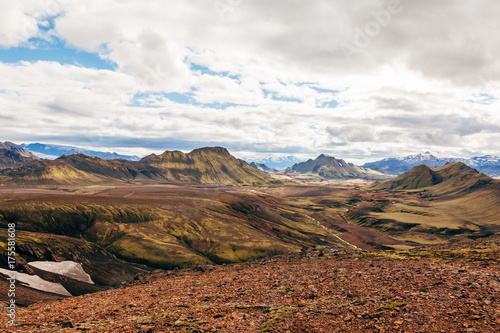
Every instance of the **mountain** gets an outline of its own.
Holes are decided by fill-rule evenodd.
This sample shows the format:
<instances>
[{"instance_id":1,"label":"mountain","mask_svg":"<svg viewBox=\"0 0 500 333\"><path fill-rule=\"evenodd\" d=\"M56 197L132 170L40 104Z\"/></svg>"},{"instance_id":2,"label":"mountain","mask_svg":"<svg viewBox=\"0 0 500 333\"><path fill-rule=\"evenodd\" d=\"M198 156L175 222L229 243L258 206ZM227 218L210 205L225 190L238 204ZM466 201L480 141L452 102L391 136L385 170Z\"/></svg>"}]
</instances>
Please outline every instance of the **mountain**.
<instances>
[{"instance_id":1,"label":"mountain","mask_svg":"<svg viewBox=\"0 0 500 333\"><path fill-rule=\"evenodd\" d=\"M18 152L2 148L0 148L0 169L16 167L25 163L36 160L36 158L30 157L25 157L23 156L19 153Z\"/></svg>"},{"instance_id":2,"label":"mountain","mask_svg":"<svg viewBox=\"0 0 500 333\"><path fill-rule=\"evenodd\" d=\"M487 186L495 181L486 175L480 173L476 170L471 168L462 162L450 163L438 168L431 168L425 165L419 165L404 173L392 179L374 184L371 189L380 190L413 190L431 187L441 192L449 190L457 193L464 190L471 190Z\"/></svg>"},{"instance_id":3,"label":"mountain","mask_svg":"<svg viewBox=\"0 0 500 333\"><path fill-rule=\"evenodd\" d=\"M4 142L0 142L0 149L4 149L18 153L21 157L39 159L39 157L20 146L8 141Z\"/></svg>"},{"instance_id":4,"label":"mountain","mask_svg":"<svg viewBox=\"0 0 500 333\"><path fill-rule=\"evenodd\" d=\"M426 165L433 168L437 167L441 167L448 163L456 163L461 162L478 170L479 172L487 174L493 177L500 177L500 158L495 156L490 155L468 158L459 158L439 156L432 154L429 152L424 152L426 153L410 155L402 157L392 157L377 161L364 164L363 167L368 168L388 174L393 174L395 175L403 173L418 165Z\"/></svg>"},{"instance_id":5,"label":"mountain","mask_svg":"<svg viewBox=\"0 0 500 333\"><path fill-rule=\"evenodd\" d=\"M135 156L118 154L115 152L112 153L108 152L97 151L80 148L71 146L59 145L50 145L38 143L31 143L29 144L23 144L20 146L28 151L40 154L43 157L54 159L63 155L84 154L88 156L93 156L108 160L117 159L119 158L122 159L134 161L139 161L141 157Z\"/></svg>"},{"instance_id":6,"label":"mountain","mask_svg":"<svg viewBox=\"0 0 500 333\"><path fill-rule=\"evenodd\" d=\"M328 179L371 179L375 180L386 179L388 176L373 170L358 167L352 163L348 163L341 159L337 159L331 156L324 154L322 154L314 160L310 159L305 162L298 163L289 168L285 172L285 174L303 174L316 175Z\"/></svg>"},{"instance_id":7,"label":"mountain","mask_svg":"<svg viewBox=\"0 0 500 333\"><path fill-rule=\"evenodd\" d=\"M34 161L39 159L39 157L26 150L21 147L10 142L0 142L0 169L9 168L21 165L28 162Z\"/></svg>"},{"instance_id":8,"label":"mountain","mask_svg":"<svg viewBox=\"0 0 500 333\"><path fill-rule=\"evenodd\" d=\"M233 157L225 148L219 147L207 147L205 148L197 149L187 154L179 151L167 151L160 155L153 154L145 157L140 161L141 163L158 169L164 178L168 180L175 181L201 183L234 184L265 184L271 182L275 182L273 178L254 168L244 161Z\"/></svg>"},{"instance_id":9,"label":"mountain","mask_svg":"<svg viewBox=\"0 0 500 333\"><path fill-rule=\"evenodd\" d=\"M249 164L251 165L251 166L265 173L269 174L273 174L278 172L278 170L273 168L270 168L264 164L253 162Z\"/></svg>"},{"instance_id":10,"label":"mountain","mask_svg":"<svg viewBox=\"0 0 500 333\"><path fill-rule=\"evenodd\" d=\"M178 151L167 151L160 155L151 154L138 162L119 159L111 160L106 160L81 154L68 156L64 155L55 160L34 161L12 170L7 169L0 172L0 178L3 182L28 185L47 184L75 184L79 185L101 183L126 182L159 183L158 182L207 184L212 183L227 185L242 185L265 184L275 182L273 178L252 167L244 161L234 158L226 149L218 147L208 147L195 150L188 154Z\"/></svg>"}]
</instances>

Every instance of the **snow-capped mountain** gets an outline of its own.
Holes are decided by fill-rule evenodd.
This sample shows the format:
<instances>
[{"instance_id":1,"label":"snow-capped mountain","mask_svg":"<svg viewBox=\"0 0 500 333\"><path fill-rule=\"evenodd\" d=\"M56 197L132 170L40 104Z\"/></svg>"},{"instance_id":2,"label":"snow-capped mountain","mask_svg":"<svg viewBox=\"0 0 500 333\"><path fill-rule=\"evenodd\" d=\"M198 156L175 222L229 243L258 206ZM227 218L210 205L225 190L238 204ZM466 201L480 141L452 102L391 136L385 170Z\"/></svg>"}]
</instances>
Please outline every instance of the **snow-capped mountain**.
<instances>
[{"instance_id":1,"label":"snow-capped mountain","mask_svg":"<svg viewBox=\"0 0 500 333\"><path fill-rule=\"evenodd\" d=\"M247 162L249 163L254 162L258 164L264 164L268 167L271 168L280 169L284 169L288 167L290 167L295 164L304 160L300 159L295 156L268 156L270 157L262 158L246 158Z\"/></svg>"},{"instance_id":2,"label":"snow-capped mountain","mask_svg":"<svg viewBox=\"0 0 500 333\"><path fill-rule=\"evenodd\" d=\"M30 144L21 144L20 146L28 151L35 153L44 158L53 159L57 158L63 155L72 155L81 153L89 156L93 156L108 160L120 158L126 160L139 161L141 157L135 156L123 155L115 153L105 152L100 151L88 150L81 148L69 146L61 145L50 145L38 143L32 143Z\"/></svg>"},{"instance_id":3,"label":"snow-capped mountain","mask_svg":"<svg viewBox=\"0 0 500 333\"><path fill-rule=\"evenodd\" d=\"M393 174L395 175L403 173L418 165L423 164L433 168L436 167L441 167L450 162L461 162L481 172L493 177L500 177L500 158L495 156L489 155L467 158L448 157L438 154L433 154L429 152L424 152L426 153L415 154L402 157L393 157L374 162L366 163L363 167L368 168L389 174Z\"/></svg>"}]
</instances>

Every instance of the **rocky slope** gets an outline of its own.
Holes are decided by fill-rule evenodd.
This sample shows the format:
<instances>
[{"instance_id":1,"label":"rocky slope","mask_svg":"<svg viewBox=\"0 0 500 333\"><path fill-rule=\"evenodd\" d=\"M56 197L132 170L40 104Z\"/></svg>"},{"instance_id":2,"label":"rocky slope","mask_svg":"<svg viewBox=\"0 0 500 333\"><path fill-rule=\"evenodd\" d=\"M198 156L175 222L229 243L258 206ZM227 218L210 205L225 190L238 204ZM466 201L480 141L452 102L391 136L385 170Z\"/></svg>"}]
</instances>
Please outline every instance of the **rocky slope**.
<instances>
[{"instance_id":1,"label":"rocky slope","mask_svg":"<svg viewBox=\"0 0 500 333\"><path fill-rule=\"evenodd\" d=\"M48 303L40 303L17 311L18 327L6 327L6 320L0 321L0 328L7 332L52 332L64 329L69 332L84 330L98 332L344 332L497 332L500 328L500 310L498 306L500 289L499 238L479 242L450 245L447 252L441 246L423 248L403 254L394 251L365 254L348 253L334 249L318 249L249 263L154 274L139 279L122 288ZM444 261L439 255L442 251L447 254Z\"/></svg>"},{"instance_id":2,"label":"rocky slope","mask_svg":"<svg viewBox=\"0 0 500 333\"><path fill-rule=\"evenodd\" d=\"M36 155L26 150L20 146L8 141L4 142L0 142L0 149L6 149L17 153L23 157L28 158L40 159L36 156Z\"/></svg>"},{"instance_id":3,"label":"rocky slope","mask_svg":"<svg viewBox=\"0 0 500 333\"><path fill-rule=\"evenodd\" d=\"M387 179L387 176L371 169L366 169L358 167L351 163L348 163L341 159L337 159L331 156L324 154L322 154L314 160L311 159L305 162L301 162L294 165L290 168L286 169L285 174L303 174L319 176L325 179L367 179L374 180Z\"/></svg>"},{"instance_id":4,"label":"rocky slope","mask_svg":"<svg viewBox=\"0 0 500 333\"><path fill-rule=\"evenodd\" d=\"M0 169L16 167L17 166L34 161L39 160L39 157L33 154L19 146L14 144L10 142L0 142Z\"/></svg>"}]
</instances>

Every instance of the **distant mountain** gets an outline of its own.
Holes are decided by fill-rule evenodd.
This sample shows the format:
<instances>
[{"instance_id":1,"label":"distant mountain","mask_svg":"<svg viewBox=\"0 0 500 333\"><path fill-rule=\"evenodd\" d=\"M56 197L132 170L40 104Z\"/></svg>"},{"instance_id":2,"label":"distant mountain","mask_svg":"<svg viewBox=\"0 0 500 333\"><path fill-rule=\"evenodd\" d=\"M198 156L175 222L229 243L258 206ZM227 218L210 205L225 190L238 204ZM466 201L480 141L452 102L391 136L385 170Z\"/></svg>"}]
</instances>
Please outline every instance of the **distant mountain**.
<instances>
[{"instance_id":1,"label":"distant mountain","mask_svg":"<svg viewBox=\"0 0 500 333\"><path fill-rule=\"evenodd\" d=\"M443 192L452 191L456 193L466 190L471 190L485 187L493 183L493 179L484 174L480 174L477 170L473 169L461 162L456 163L450 163L438 168L431 168L425 165L419 165L404 173L392 179L374 184L371 189L380 190L413 190L431 187L438 192Z\"/></svg>"},{"instance_id":2,"label":"distant mountain","mask_svg":"<svg viewBox=\"0 0 500 333\"><path fill-rule=\"evenodd\" d=\"M88 156L93 156L108 160L117 159L119 158L122 159L134 161L139 161L141 157L135 156L118 154L114 152L113 153L100 151L88 150L81 148L71 146L59 145L50 145L38 143L32 143L30 144L23 144L20 146L31 152L37 153L46 158L53 159L65 155L84 154Z\"/></svg>"},{"instance_id":3,"label":"distant mountain","mask_svg":"<svg viewBox=\"0 0 500 333\"><path fill-rule=\"evenodd\" d=\"M82 154L63 156L55 160L32 161L16 169L7 169L0 172L0 181L5 183L28 184L87 184L121 182L157 182L211 184L240 185L268 184L274 182L273 178L254 168L245 162L234 157L224 148L216 147L208 147L195 150L187 154L177 151L167 151L160 155L151 154L138 162L119 159L113 160L106 160L96 157L87 156Z\"/></svg>"},{"instance_id":4,"label":"distant mountain","mask_svg":"<svg viewBox=\"0 0 500 333\"><path fill-rule=\"evenodd\" d=\"M270 168L264 164L253 162L249 164L251 165L251 166L265 173L269 174L273 174L278 172L278 170L273 168Z\"/></svg>"},{"instance_id":5,"label":"distant mountain","mask_svg":"<svg viewBox=\"0 0 500 333\"><path fill-rule=\"evenodd\" d=\"M300 159L294 156L289 155L291 156L272 156L265 158L261 158L253 159L254 162L258 164L265 164L267 167L275 169L284 169L288 167L290 167L299 162L303 161L303 159Z\"/></svg>"},{"instance_id":6,"label":"distant mountain","mask_svg":"<svg viewBox=\"0 0 500 333\"><path fill-rule=\"evenodd\" d=\"M322 154L314 160L311 159L305 162L298 163L289 168L285 172L285 174L305 174L316 175L328 179L367 179L376 180L387 179L387 176L379 172L372 170L359 167L351 163L348 163L341 159L337 159L328 155Z\"/></svg>"},{"instance_id":7,"label":"distant mountain","mask_svg":"<svg viewBox=\"0 0 500 333\"><path fill-rule=\"evenodd\" d=\"M480 172L487 174L493 177L500 177L500 158L491 155L487 155L479 157L467 158L456 158L432 155L430 152L426 152L422 154L409 155L402 157L396 157L388 158L378 161L364 164L363 167L372 169L383 173L397 175L407 171L418 165L426 165L432 168L441 167L448 163L456 163L461 162L471 167L475 168Z\"/></svg>"},{"instance_id":8,"label":"distant mountain","mask_svg":"<svg viewBox=\"0 0 500 333\"><path fill-rule=\"evenodd\" d=\"M17 153L21 156L27 158L32 158L39 159L39 157L20 146L8 141L4 142L0 142L0 148L2 149L6 149Z\"/></svg>"},{"instance_id":9,"label":"distant mountain","mask_svg":"<svg viewBox=\"0 0 500 333\"><path fill-rule=\"evenodd\" d=\"M39 160L39 157L26 150L19 146L10 142L0 142L0 169L7 168L15 167L32 161Z\"/></svg>"}]
</instances>

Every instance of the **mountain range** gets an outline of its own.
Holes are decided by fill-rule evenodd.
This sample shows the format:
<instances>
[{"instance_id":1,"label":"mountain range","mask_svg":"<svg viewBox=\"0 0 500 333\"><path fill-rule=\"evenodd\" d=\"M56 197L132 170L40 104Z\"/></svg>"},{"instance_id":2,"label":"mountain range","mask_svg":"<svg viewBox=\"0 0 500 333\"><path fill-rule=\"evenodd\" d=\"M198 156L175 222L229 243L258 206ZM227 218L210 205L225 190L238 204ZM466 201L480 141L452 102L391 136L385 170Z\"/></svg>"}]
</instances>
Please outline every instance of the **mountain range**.
<instances>
[{"instance_id":1,"label":"mountain range","mask_svg":"<svg viewBox=\"0 0 500 333\"><path fill-rule=\"evenodd\" d=\"M461 158L437 156L428 152L421 154L417 154L400 157L395 157L387 158L377 161L364 164L363 167L371 169L388 174L397 175L407 171L418 165L423 164L433 168L436 167L441 167L448 163L454 163L461 162L473 168L476 168L479 172L487 174L493 177L500 177L500 158L495 156L489 155L467 158Z\"/></svg>"},{"instance_id":2,"label":"mountain range","mask_svg":"<svg viewBox=\"0 0 500 333\"><path fill-rule=\"evenodd\" d=\"M84 154L88 156L93 156L108 160L117 159L117 158L134 161L139 161L140 157L133 155L125 155L121 154L106 152L85 149L77 147L62 145L53 145L38 143L32 143L28 144L22 144L19 146L30 152L35 153L44 158L53 159L57 158L63 155Z\"/></svg>"},{"instance_id":3,"label":"mountain range","mask_svg":"<svg viewBox=\"0 0 500 333\"><path fill-rule=\"evenodd\" d=\"M120 159L107 160L82 154L70 155L64 155L54 160L31 160L15 168L0 170L0 181L4 183L24 185L55 184L89 184L123 182L158 183L185 183L204 184L215 183L223 185L243 185L266 184L276 181L266 174L252 167L247 163L232 156L226 149L219 147L208 147L195 150L188 154L178 151L167 151L160 155L149 155L137 162Z\"/></svg>"},{"instance_id":4,"label":"mountain range","mask_svg":"<svg viewBox=\"0 0 500 333\"><path fill-rule=\"evenodd\" d=\"M265 173L270 174L274 174L278 172L279 170L275 168L271 168L266 165L261 163L251 162L250 165L255 168Z\"/></svg>"},{"instance_id":5,"label":"mountain range","mask_svg":"<svg viewBox=\"0 0 500 333\"><path fill-rule=\"evenodd\" d=\"M270 168L280 170L286 169L286 168L291 166L299 162L303 161L304 160L298 158L295 156L290 155L288 156L272 156L264 158L251 159L251 158L245 160L251 161L257 163L255 164L265 165Z\"/></svg>"},{"instance_id":6,"label":"mountain range","mask_svg":"<svg viewBox=\"0 0 500 333\"><path fill-rule=\"evenodd\" d=\"M426 165L432 168L441 167L448 163L455 163L460 162L492 177L500 177L500 157L489 155L466 158L446 157L426 152L422 154L415 154L402 157L392 157L373 162L367 163L360 167L328 155L324 154L313 160L302 162L293 156L268 158L268 159L251 162L251 166L267 174L308 175L320 177L326 179L349 179L358 178L370 180L382 180L406 172L418 165ZM36 143L17 145L11 142L0 143L0 169L14 167L43 158L56 159L60 158L65 159L72 155L78 155L98 158L111 161L120 159L119 163L111 162L112 168L119 168L117 164L127 164L123 161L144 163L150 161L151 166L158 165L158 161L154 161L153 154L142 159L134 155L123 155L115 153L84 149L76 147L61 145L51 145ZM153 170L135 170L130 166L132 175L124 178L134 178L139 175L146 173L152 175L156 174L161 178L165 178ZM192 175L186 178L173 170L174 175L168 175L167 180L175 179L180 180L185 178L191 181L197 177ZM171 164L160 163L165 168L173 167L175 163ZM212 174L212 180L217 181L217 177ZM291 167L282 168L295 162ZM178 157L174 154L170 154L174 159ZM39 164L45 165L46 161Z\"/></svg>"}]
</instances>

